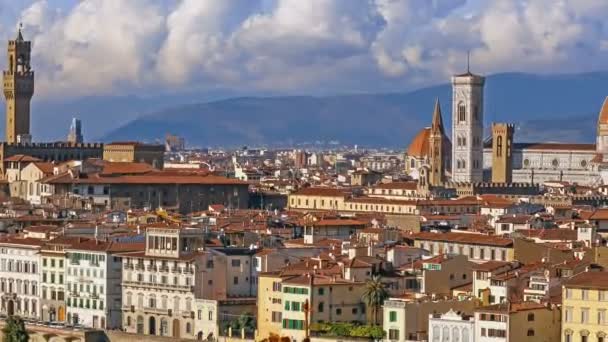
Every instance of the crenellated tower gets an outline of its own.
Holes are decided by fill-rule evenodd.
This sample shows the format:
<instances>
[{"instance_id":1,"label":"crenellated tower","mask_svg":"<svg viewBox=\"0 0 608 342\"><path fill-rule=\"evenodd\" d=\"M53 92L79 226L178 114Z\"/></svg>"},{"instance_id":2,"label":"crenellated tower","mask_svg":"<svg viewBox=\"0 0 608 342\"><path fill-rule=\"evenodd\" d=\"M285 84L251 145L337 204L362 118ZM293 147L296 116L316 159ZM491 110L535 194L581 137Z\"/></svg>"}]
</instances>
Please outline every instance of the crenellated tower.
<instances>
[{"instance_id":1,"label":"crenellated tower","mask_svg":"<svg viewBox=\"0 0 608 342\"><path fill-rule=\"evenodd\" d=\"M30 102L34 92L34 72L31 67L31 42L23 40L21 26L18 31L17 38L8 42L8 69L3 72L3 78L4 94L6 101L6 136L5 138L8 143L25 143L31 141L30 128Z\"/></svg>"}]
</instances>

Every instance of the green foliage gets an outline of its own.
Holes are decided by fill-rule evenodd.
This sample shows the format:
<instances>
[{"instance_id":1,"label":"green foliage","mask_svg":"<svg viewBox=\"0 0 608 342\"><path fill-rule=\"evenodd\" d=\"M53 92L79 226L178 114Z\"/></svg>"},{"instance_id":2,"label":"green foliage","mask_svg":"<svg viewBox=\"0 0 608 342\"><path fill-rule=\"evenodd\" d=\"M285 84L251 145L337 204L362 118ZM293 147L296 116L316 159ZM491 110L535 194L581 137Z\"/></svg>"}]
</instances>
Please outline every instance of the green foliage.
<instances>
[{"instance_id":1,"label":"green foliage","mask_svg":"<svg viewBox=\"0 0 608 342\"><path fill-rule=\"evenodd\" d=\"M364 292L362 296L363 301L371 308L374 318L374 322L377 326L378 322L378 313L385 300L387 299L389 295L385 285L379 275L374 275L371 279L366 282Z\"/></svg>"},{"instance_id":2,"label":"green foliage","mask_svg":"<svg viewBox=\"0 0 608 342\"><path fill-rule=\"evenodd\" d=\"M3 330L4 336L4 342L26 342L29 340L29 336L26 330L25 325L23 321L20 317L14 316L10 316L7 320L5 326Z\"/></svg>"},{"instance_id":3,"label":"green foliage","mask_svg":"<svg viewBox=\"0 0 608 342\"><path fill-rule=\"evenodd\" d=\"M253 318L250 314L246 313L242 313L238 318L228 323L226 327L228 326L232 327L232 333L235 334L239 334L241 329L245 329L246 332L254 331L255 329L255 322Z\"/></svg>"},{"instance_id":4,"label":"green foliage","mask_svg":"<svg viewBox=\"0 0 608 342\"><path fill-rule=\"evenodd\" d=\"M351 323L314 323L310 325L310 330L322 336L335 337L358 337L374 339L381 339L384 333L381 327L370 325L359 325Z\"/></svg>"},{"instance_id":5,"label":"green foliage","mask_svg":"<svg viewBox=\"0 0 608 342\"><path fill-rule=\"evenodd\" d=\"M350 334L351 337L363 337L372 338L377 340L383 338L384 334L383 328L379 326L375 326L365 325L364 326L360 326L354 327Z\"/></svg>"}]
</instances>

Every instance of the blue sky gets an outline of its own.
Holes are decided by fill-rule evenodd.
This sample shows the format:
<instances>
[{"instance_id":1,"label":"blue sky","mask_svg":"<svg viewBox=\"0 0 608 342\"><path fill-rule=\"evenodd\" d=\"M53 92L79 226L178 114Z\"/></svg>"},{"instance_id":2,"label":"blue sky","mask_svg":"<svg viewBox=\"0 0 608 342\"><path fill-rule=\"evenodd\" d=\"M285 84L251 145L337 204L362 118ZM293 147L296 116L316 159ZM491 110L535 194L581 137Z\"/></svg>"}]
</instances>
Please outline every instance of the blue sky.
<instances>
[{"instance_id":1,"label":"blue sky","mask_svg":"<svg viewBox=\"0 0 608 342\"><path fill-rule=\"evenodd\" d=\"M174 92L216 92L222 90L243 94L317 94L361 92L401 91L447 81L452 73L462 71L466 63L466 53L470 50L475 71L486 74L513 71L533 72L546 74L605 70L608 66L608 26L605 22L608 5L606 0L224 0L23 0L0 0L0 34L7 38L14 36L18 21L23 21L26 37L34 43L34 67L37 73L37 96L50 97L59 94L63 96L109 95L118 93L151 94Z\"/></svg>"}]
</instances>

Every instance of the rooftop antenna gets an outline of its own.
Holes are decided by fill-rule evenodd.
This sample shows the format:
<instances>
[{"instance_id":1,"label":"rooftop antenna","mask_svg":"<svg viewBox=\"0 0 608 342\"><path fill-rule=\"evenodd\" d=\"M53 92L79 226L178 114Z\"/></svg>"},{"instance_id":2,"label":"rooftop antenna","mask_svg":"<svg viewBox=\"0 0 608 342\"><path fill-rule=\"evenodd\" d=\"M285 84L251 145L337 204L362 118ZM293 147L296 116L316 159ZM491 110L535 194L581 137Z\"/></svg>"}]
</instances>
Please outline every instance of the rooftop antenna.
<instances>
[{"instance_id":1,"label":"rooftop antenna","mask_svg":"<svg viewBox=\"0 0 608 342\"><path fill-rule=\"evenodd\" d=\"M470 53L471 53L470 49L468 50L467 51L467 73L470 73Z\"/></svg>"}]
</instances>

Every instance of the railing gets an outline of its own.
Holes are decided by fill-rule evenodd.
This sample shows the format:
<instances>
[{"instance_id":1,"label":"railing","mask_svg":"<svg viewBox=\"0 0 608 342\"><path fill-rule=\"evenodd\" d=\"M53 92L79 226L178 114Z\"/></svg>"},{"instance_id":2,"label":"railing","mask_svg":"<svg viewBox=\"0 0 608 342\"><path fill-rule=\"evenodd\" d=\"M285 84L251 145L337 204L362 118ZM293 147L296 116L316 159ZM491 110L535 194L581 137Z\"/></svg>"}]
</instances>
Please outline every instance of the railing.
<instances>
[{"instance_id":1,"label":"railing","mask_svg":"<svg viewBox=\"0 0 608 342\"><path fill-rule=\"evenodd\" d=\"M185 291L193 291L194 286L188 285L180 285L170 284L154 283L134 281L125 281L123 282L125 285L139 287L154 288L175 289Z\"/></svg>"}]
</instances>

